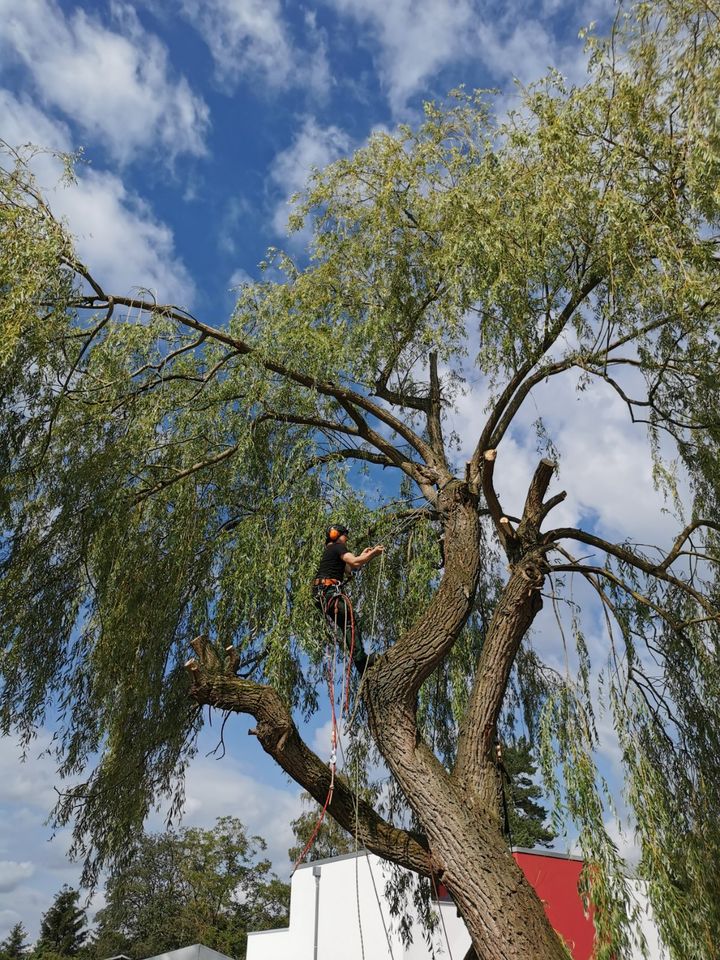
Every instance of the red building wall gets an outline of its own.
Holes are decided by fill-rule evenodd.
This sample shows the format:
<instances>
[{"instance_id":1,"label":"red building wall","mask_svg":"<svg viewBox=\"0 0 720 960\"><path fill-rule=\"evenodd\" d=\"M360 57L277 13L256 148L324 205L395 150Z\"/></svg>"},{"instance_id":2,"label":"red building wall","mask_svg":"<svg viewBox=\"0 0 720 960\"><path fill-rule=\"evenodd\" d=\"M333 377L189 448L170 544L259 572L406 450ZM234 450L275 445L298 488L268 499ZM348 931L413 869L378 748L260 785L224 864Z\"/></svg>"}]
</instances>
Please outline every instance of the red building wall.
<instances>
[{"instance_id":1,"label":"red building wall","mask_svg":"<svg viewBox=\"0 0 720 960\"><path fill-rule=\"evenodd\" d=\"M563 936L575 960L591 960L594 935L594 926L591 918L585 915L582 901L577 889L582 864L580 860L544 854L514 852L513 855L544 905L546 914L554 929Z\"/></svg>"},{"instance_id":2,"label":"red building wall","mask_svg":"<svg viewBox=\"0 0 720 960\"><path fill-rule=\"evenodd\" d=\"M549 920L553 927L565 940L574 960L591 960L595 930L592 919L585 915L583 904L578 891L578 882L583 864L581 860L551 853L513 851L513 856L542 902ZM439 899L451 899L441 883L438 888Z\"/></svg>"}]
</instances>

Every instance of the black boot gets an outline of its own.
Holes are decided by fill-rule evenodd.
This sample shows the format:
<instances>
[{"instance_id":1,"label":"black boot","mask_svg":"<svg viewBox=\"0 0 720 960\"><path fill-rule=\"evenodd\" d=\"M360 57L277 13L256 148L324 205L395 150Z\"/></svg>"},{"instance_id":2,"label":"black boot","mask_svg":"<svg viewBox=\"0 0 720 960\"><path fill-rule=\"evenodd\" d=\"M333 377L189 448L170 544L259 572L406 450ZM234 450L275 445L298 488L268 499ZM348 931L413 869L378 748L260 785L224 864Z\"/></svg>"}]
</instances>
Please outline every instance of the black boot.
<instances>
[{"instance_id":1,"label":"black boot","mask_svg":"<svg viewBox=\"0 0 720 960\"><path fill-rule=\"evenodd\" d=\"M377 658L377 654L371 652L368 656L362 648L355 651L353 657L353 663L361 676L365 671L367 669L373 665Z\"/></svg>"}]
</instances>

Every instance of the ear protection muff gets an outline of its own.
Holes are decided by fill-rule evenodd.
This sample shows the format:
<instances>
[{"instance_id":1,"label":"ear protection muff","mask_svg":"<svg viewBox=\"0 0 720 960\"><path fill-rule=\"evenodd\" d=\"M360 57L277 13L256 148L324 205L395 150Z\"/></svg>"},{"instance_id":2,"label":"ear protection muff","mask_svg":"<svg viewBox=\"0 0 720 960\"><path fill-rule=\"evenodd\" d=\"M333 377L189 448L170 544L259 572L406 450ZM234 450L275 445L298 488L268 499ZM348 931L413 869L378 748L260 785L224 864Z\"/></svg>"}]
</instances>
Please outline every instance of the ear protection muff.
<instances>
[{"instance_id":1,"label":"ear protection muff","mask_svg":"<svg viewBox=\"0 0 720 960\"><path fill-rule=\"evenodd\" d=\"M327 533L327 538L332 542L336 541L340 535L340 531L334 527L330 527Z\"/></svg>"}]
</instances>

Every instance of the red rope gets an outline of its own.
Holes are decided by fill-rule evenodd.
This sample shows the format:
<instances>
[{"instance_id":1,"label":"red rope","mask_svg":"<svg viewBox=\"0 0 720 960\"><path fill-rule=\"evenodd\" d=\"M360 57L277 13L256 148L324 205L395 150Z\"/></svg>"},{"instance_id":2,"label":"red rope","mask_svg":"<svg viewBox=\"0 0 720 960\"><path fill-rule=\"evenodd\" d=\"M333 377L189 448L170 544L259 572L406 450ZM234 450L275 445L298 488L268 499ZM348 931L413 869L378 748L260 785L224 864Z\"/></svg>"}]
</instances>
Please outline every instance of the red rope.
<instances>
[{"instance_id":1,"label":"red rope","mask_svg":"<svg viewBox=\"0 0 720 960\"><path fill-rule=\"evenodd\" d=\"M327 796L319 817L312 834L299 857L296 861L291 872L291 876L304 859L306 855L313 845L324 819L328 807L332 799L334 787L335 765L331 763L331 780Z\"/></svg>"}]
</instances>

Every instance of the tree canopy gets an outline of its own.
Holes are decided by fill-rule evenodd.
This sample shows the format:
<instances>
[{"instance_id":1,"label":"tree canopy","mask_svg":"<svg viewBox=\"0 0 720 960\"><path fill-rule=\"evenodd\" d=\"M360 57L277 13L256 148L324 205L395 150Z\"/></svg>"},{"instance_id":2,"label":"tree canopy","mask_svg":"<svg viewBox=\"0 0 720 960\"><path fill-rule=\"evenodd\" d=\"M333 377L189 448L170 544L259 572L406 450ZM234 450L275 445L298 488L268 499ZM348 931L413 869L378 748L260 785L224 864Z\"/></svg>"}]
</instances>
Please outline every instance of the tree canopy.
<instances>
[{"instance_id":1,"label":"tree canopy","mask_svg":"<svg viewBox=\"0 0 720 960\"><path fill-rule=\"evenodd\" d=\"M42 917L39 938L33 953L41 956L49 955L61 957L75 957L81 950L88 936L86 911L80 904L80 891L65 885L57 894L51 906Z\"/></svg>"},{"instance_id":2,"label":"tree canopy","mask_svg":"<svg viewBox=\"0 0 720 960\"><path fill-rule=\"evenodd\" d=\"M11 929L6 939L0 943L0 960L22 960L28 955L27 933L22 922L17 922Z\"/></svg>"},{"instance_id":3,"label":"tree canopy","mask_svg":"<svg viewBox=\"0 0 720 960\"><path fill-rule=\"evenodd\" d=\"M271 873L269 861L258 857L266 847L260 837L248 837L240 821L232 817L222 817L213 829L190 828L142 836L126 862L111 871L106 886L106 905L98 914L93 949L98 958L123 953L136 958L152 956L200 942L229 956L239 958L245 955L248 930L266 929L286 924L289 901L289 887Z\"/></svg>"},{"instance_id":4,"label":"tree canopy","mask_svg":"<svg viewBox=\"0 0 720 960\"><path fill-rule=\"evenodd\" d=\"M57 823L71 822L91 880L102 863L127 857L127 842L159 797L181 806L183 773L194 751L204 707L253 715L260 746L321 804L328 797L328 765L304 744L295 721L317 710L324 684L322 631L308 582L327 520L341 517L361 543L386 539L393 548L352 587L382 655L362 679L355 751L389 770L389 789L355 799L352 778L337 779L328 812L377 854L446 884L469 928L477 957L560 957L562 949L502 840L495 733L519 721L539 749L554 816L574 821L587 863L583 883L595 906L599 957L623 956L629 941L622 863L605 826L608 807L596 766L598 702L603 701L617 733L646 876L664 938L675 956L710 957L720 935L718 583L719 400L720 34L717 5L706 0L661 0L620 9L609 40L589 36L588 82L572 87L554 73L521 91L517 109L498 117L491 94L456 94L446 104L427 104L422 124L374 134L361 150L315 174L297 205L293 225L313 227L307 264L271 250L261 282L245 285L226 324L143 294L109 290L78 257L32 177L29 153L9 152L0 182L2 552L0 559L1 730L30 737L52 709L59 714L58 757L62 774L85 777L59 799ZM582 389L592 382L621 398L655 458L656 477L678 511L678 534L670 545L609 540L594 526L551 525L563 492L546 496L555 471L552 441L539 421L540 461L522 502L501 504L496 485L517 418L544 383L570 377L591 431L595 417ZM549 589L564 625L555 639L574 667L560 672L534 649L529 633ZM592 663L585 637L588 613L573 602L573 586L582 581L597 597L607 622L607 658ZM449 418L461 390L480 389L475 435L454 437ZM686 479L687 498L679 497L672 460Z\"/></svg>"}]
</instances>

